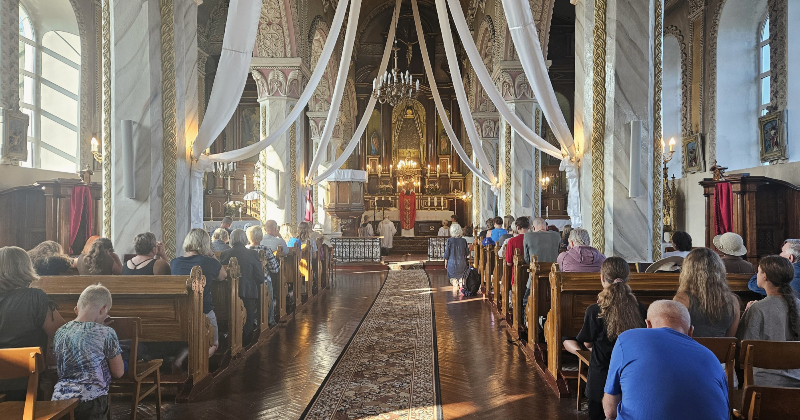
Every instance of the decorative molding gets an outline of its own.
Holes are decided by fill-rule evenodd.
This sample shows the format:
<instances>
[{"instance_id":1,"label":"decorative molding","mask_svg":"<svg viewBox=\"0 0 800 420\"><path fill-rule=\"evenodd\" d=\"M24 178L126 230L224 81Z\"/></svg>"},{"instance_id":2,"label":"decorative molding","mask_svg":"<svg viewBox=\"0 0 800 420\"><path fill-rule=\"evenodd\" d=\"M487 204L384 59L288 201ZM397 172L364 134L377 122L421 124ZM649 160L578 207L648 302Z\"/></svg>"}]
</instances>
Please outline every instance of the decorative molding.
<instances>
[{"instance_id":1,"label":"decorative molding","mask_svg":"<svg viewBox=\"0 0 800 420\"><path fill-rule=\"evenodd\" d=\"M112 78L111 47L111 29L110 0L103 0L102 11L102 108L103 128L102 132L103 152L103 233L104 237L111 238L112 192L112 147L111 84Z\"/></svg>"},{"instance_id":2,"label":"decorative molding","mask_svg":"<svg viewBox=\"0 0 800 420\"><path fill-rule=\"evenodd\" d=\"M533 148L534 160L534 165L533 172L534 176L533 197L532 201L533 203L533 211L532 213L534 217L540 217L540 210L541 206L540 201L541 187L540 183L541 173L541 153L537 148ZM541 111L537 106L535 113L535 132L539 135L541 135L541 125L542 115Z\"/></svg>"},{"instance_id":3,"label":"decorative molding","mask_svg":"<svg viewBox=\"0 0 800 420\"><path fill-rule=\"evenodd\" d=\"M787 65L788 59L787 55L788 49L787 43L788 21L788 7L787 0L768 0L769 25L770 49L770 66L771 70L770 83L770 104L779 110L785 109L787 105L787 96L788 74Z\"/></svg>"},{"instance_id":4,"label":"decorative molding","mask_svg":"<svg viewBox=\"0 0 800 420\"><path fill-rule=\"evenodd\" d=\"M81 55L80 87L88 87L80 89L79 104L79 123L78 138L79 147L77 156L79 167L83 164L87 164L91 161L90 152L90 142L93 126L90 122L93 117L93 113L90 107L90 97L94 89L90 89L92 72L88 70L92 68L92 60L95 59L90 52L89 42L97 28L92 31L87 30L86 24L79 0L70 0L74 12L79 34L82 54Z\"/></svg>"},{"instance_id":5,"label":"decorative molding","mask_svg":"<svg viewBox=\"0 0 800 420\"><path fill-rule=\"evenodd\" d=\"M688 14L689 21L694 20L700 16L704 10L706 5L706 0L688 0L689 5Z\"/></svg>"},{"instance_id":6,"label":"decorative molding","mask_svg":"<svg viewBox=\"0 0 800 420\"><path fill-rule=\"evenodd\" d=\"M663 5L662 0L655 0L654 33L654 46L653 67L654 80L653 115L653 137L652 141L653 153L652 178L653 193L652 210L652 261L659 261L662 257L661 247L663 227L662 221L663 213L663 185L661 167L663 161L661 144L663 140L662 119L662 91L663 53Z\"/></svg>"},{"instance_id":7,"label":"decorative molding","mask_svg":"<svg viewBox=\"0 0 800 420\"><path fill-rule=\"evenodd\" d=\"M606 98L606 89L605 85L606 73L606 51L607 37L606 30L607 0L595 0L595 6L593 36L593 111L592 128L590 148L591 152L592 204L592 239L594 245L601 253L605 253L605 226L604 219L605 199L604 195L605 181L604 153Z\"/></svg>"},{"instance_id":8,"label":"decorative molding","mask_svg":"<svg viewBox=\"0 0 800 420\"><path fill-rule=\"evenodd\" d=\"M709 35L709 41L708 50L710 53L708 56L708 74L706 80L708 91L709 102L708 107L708 130L706 138L707 163L716 161L716 113L717 97L716 93L717 69L717 59L716 54L720 20L725 0L720 0L714 12ZM688 60L691 62L691 53Z\"/></svg>"},{"instance_id":9,"label":"decorative molding","mask_svg":"<svg viewBox=\"0 0 800 420\"><path fill-rule=\"evenodd\" d=\"M511 215L512 211L511 188L512 184L511 167L511 150L512 146L511 127L507 121L505 124L505 177L504 181L505 193L505 215Z\"/></svg>"},{"instance_id":10,"label":"decorative molding","mask_svg":"<svg viewBox=\"0 0 800 420\"><path fill-rule=\"evenodd\" d=\"M469 28L472 28L474 21L476 15L479 10L485 8L486 0L471 0L470 5L467 11L467 23Z\"/></svg>"},{"instance_id":11,"label":"decorative molding","mask_svg":"<svg viewBox=\"0 0 800 420\"><path fill-rule=\"evenodd\" d=\"M163 151L163 183L161 224L162 228L162 236L167 257L171 259L176 256L176 194L177 172L177 144L176 121L177 116L176 95L175 60L174 29L174 11L173 0L159 0L161 23L160 27L161 43L162 99Z\"/></svg>"},{"instance_id":12,"label":"decorative molding","mask_svg":"<svg viewBox=\"0 0 800 420\"><path fill-rule=\"evenodd\" d=\"M286 13L283 2L279 0L266 0L262 6L258 30L256 38L256 56L261 57L291 57L291 46L288 26L286 20Z\"/></svg>"},{"instance_id":13,"label":"decorative molding","mask_svg":"<svg viewBox=\"0 0 800 420\"><path fill-rule=\"evenodd\" d=\"M206 67L208 55L204 50L198 47L198 59L197 63L198 75L198 124L201 124L204 118L206 107Z\"/></svg>"},{"instance_id":14,"label":"decorative molding","mask_svg":"<svg viewBox=\"0 0 800 420\"><path fill-rule=\"evenodd\" d=\"M290 127L289 136L290 162L290 170L289 174L290 178L290 185L291 203L290 207L291 215L290 219L292 227L298 225L297 215L298 211L298 199L297 195L298 189L298 175L299 177L297 166L297 128L296 130L297 121L293 121ZM294 106L289 106L289 113L293 110Z\"/></svg>"},{"instance_id":15,"label":"decorative molding","mask_svg":"<svg viewBox=\"0 0 800 420\"><path fill-rule=\"evenodd\" d=\"M684 37L680 30L677 26L672 25L664 28L664 34L673 36L677 39L680 51L681 75L681 129L682 137L687 137L691 135L690 109L691 93L691 87L689 83L689 72L687 52L687 46L685 42Z\"/></svg>"}]
</instances>

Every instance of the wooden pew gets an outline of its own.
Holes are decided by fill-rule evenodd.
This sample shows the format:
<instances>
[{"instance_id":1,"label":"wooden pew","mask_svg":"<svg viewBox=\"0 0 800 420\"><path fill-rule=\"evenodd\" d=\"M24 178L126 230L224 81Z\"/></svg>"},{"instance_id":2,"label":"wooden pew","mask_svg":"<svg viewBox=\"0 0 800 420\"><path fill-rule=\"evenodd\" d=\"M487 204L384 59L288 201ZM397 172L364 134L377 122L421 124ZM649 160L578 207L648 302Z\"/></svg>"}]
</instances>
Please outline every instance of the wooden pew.
<instances>
[{"instance_id":1,"label":"wooden pew","mask_svg":"<svg viewBox=\"0 0 800 420\"><path fill-rule=\"evenodd\" d=\"M495 252L494 262L494 266L492 269L492 278L490 283L491 287L491 292L487 291L487 297L491 303L495 305L498 298L499 292L499 287L501 278L505 265L505 261L503 257L496 253L502 248L496 244L493 248L493 252Z\"/></svg>"},{"instance_id":2,"label":"wooden pew","mask_svg":"<svg viewBox=\"0 0 800 420\"><path fill-rule=\"evenodd\" d=\"M295 289L295 296L298 296L297 300L304 304L313 296L313 278L312 249L309 241L305 241L300 247L300 250L298 256L298 265L299 275L297 279L299 287Z\"/></svg>"},{"instance_id":3,"label":"wooden pew","mask_svg":"<svg viewBox=\"0 0 800 420\"><path fill-rule=\"evenodd\" d=\"M523 315L524 311L523 304L523 300L527 285L528 273L523 266L525 262L521 250L516 249L514 255L514 265L520 269L513 270L513 282L508 282L511 289L511 295L509 300L511 312L511 321L509 324L513 332L518 335L523 332L525 327Z\"/></svg>"},{"instance_id":4,"label":"wooden pew","mask_svg":"<svg viewBox=\"0 0 800 420\"><path fill-rule=\"evenodd\" d=\"M488 298L489 293L491 286L490 284L495 260L497 256L494 250L494 244L484 246L484 253L483 264L481 273L482 285L482 290L484 294L484 298Z\"/></svg>"},{"instance_id":5,"label":"wooden pew","mask_svg":"<svg viewBox=\"0 0 800 420\"><path fill-rule=\"evenodd\" d=\"M479 243L476 237L472 245L474 251L473 266L480 274L481 260L483 251L483 247Z\"/></svg>"},{"instance_id":6,"label":"wooden pew","mask_svg":"<svg viewBox=\"0 0 800 420\"><path fill-rule=\"evenodd\" d=\"M216 351L222 354L222 359L215 375L228 366L232 360L240 356L243 351L243 328L246 318L246 311L238 292L241 279L241 269L236 258L232 257L227 265L223 265L228 275L225 280L212 282L212 297L214 305L214 311L217 318L220 338L227 332L227 344Z\"/></svg>"},{"instance_id":7,"label":"wooden pew","mask_svg":"<svg viewBox=\"0 0 800 420\"><path fill-rule=\"evenodd\" d=\"M194 267L190 276L45 276L32 283L31 287L40 288L58 305L60 314L67 320L75 319L74 309L81 293L88 286L99 282L109 289L113 297L113 305L109 314L114 317L139 317L142 322L142 332L139 342L188 342L188 375L180 379L181 386L177 398L179 402L189 401L211 383L208 352L212 339L212 332L209 320L203 313L203 291L207 280L199 267Z\"/></svg>"},{"instance_id":8,"label":"wooden pew","mask_svg":"<svg viewBox=\"0 0 800 420\"><path fill-rule=\"evenodd\" d=\"M265 282L260 282L258 287L259 293L258 306L259 310L258 319L258 327L255 333L253 341L259 341L265 337L265 333L269 328L269 307L272 297ZM264 273L268 273L267 267L266 252L265 250L259 250L259 255ZM273 293L276 286L273 281Z\"/></svg>"},{"instance_id":9,"label":"wooden pew","mask_svg":"<svg viewBox=\"0 0 800 420\"><path fill-rule=\"evenodd\" d=\"M317 283L320 290L327 288L327 272L326 268L327 260L327 248L324 244L322 238L318 238L316 241L318 252L314 269L317 274Z\"/></svg>"},{"instance_id":10,"label":"wooden pew","mask_svg":"<svg viewBox=\"0 0 800 420\"><path fill-rule=\"evenodd\" d=\"M279 263L280 269L279 281L277 285L273 283L273 291L278 299L276 304L275 311L276 318L282 321L285 320L288 314L293 312L296 305L299 294L297 280L299 272L298 265L298 261L299 245L285 250L281 246L276 253L276 257ZM292 307L287 307L288 286L292 283L295 296L295 305Z\"/></svg>"},{"instance_id":11,"label":"wooden pew","mask_svg":"<svg viewBox=\"0 0 800 420\"><path fill-rule=\"evenodd\" d=\"M562 398L570 394L566 381L567 377L575 375L562 371L562 337L573 337L577 335L582 326L586 308L597 301L597 296L602 288L599 278L599 273L566 273L558 270L558 265L554 264L550 274L550 307L545 324L545 332L546 350L540 346L533 351L546 351L546 357L535 357L535 360L546 360L546 366L537 365L552 389ZM648 305L657 299L672 299L677 291L679 282L679 273L631 273L629 283L638 300ZM730 289L741 298L744 303L759 297L748 289L748 283L751 275L729 274L727 278Z\"/></svg>"}]
</instances>

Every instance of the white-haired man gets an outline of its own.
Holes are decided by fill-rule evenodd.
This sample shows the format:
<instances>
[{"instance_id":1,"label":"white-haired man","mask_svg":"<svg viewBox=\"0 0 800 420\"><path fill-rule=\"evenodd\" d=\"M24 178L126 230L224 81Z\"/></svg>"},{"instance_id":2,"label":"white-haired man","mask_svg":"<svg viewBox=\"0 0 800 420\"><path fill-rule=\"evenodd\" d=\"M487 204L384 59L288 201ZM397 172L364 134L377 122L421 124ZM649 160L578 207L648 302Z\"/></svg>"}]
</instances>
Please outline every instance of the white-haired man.
<instances>
[{"instance_id":1,"label":"white-haired man","mask_svg":"<svg viewBox=\"0 0 800 420\"><path fill-rule=\"evenodd\" d=\"M638 328L625 331L617 339L613 349L604 391L603 408L608 419L638 419L727 420L729 416L729 400L726 376L715 355L708 349L691 338L693 331L688 310L682 303L670 300L660 300L650 304L646 320L647 328Z\"/></svg>"},{"instance_id":2,"label":"white-haired man","mask_svg":"<svg viewBox=\"0 0 800 420\"><path fill-rule=\"evenodd\" d=\"M788 239L783 242L780 256L790 261L794 267L794 278L791 283L792 289L800 296L800 239ZM767 295L766 290L758 286L757 281L757 275L753 275L748 284L749 289L762 295Z\"/></svg>"},{"instance_id":3,"label":"white-haired man","mask_svg":"<svg viewBox=\"0 0 800 420\"><path fill-rule=\"evenodd\" d=\"M532 223L531 230L525 233L523 242L525 262L530 262L532 255L536 255L539 262L555 262L558 256L559 245L561 238L557 232L548 231L546 221L542 218L538 217L533 219Z\"/></svg>"}]
</instances>

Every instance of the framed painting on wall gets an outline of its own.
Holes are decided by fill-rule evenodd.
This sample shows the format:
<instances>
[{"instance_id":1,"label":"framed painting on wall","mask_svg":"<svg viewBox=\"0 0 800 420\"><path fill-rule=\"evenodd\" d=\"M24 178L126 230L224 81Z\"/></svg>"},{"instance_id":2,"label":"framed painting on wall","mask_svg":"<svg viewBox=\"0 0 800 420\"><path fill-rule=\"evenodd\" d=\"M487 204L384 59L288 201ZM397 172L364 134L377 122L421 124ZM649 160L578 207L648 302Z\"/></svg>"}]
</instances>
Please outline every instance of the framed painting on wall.
<instances>
[{"instance_id":1,"label":"framed painting on wall","mask_svg":"<svg viewBox=\"0 0 800 420\"><path fill-rule=\"evenodd\" d=\"M786 137L784 127L783 111L774 111L759 118L759 132L760 158L761 162L767 162L786 158Z\"/></svg>"},{"instance_id":2,"label":"framed painting on wall","mask_svg":"<svg viewBox=\"0 0 800 420\"><path fill-rule=\"evenodd\" d=\"M689 173L703 171L703 153L702 134L696 134L689 137L685 137L682 139L683 147L683 164L685 172Z\"/></svg>"}]
</instances>

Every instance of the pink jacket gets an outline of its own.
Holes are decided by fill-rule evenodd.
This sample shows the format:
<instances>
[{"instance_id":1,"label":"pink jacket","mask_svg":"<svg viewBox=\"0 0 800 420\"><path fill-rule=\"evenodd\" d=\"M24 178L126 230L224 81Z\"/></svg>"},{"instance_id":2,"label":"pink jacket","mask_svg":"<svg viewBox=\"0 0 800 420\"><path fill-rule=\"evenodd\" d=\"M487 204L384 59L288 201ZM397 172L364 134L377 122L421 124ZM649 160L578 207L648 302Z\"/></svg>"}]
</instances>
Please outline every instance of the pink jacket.
<instances>
[{"instance_id":1,"label":"pink jacket","mask_svg":"<svg viewBox=\"0 0 800 420\"><path fill-rule=\"evenodd\" d=\"M557 262L561 271L566 272L599 272L602 264L606 257L596 249L590 246L576 246L558 255Z\"/></svg>"}]
</instances>

